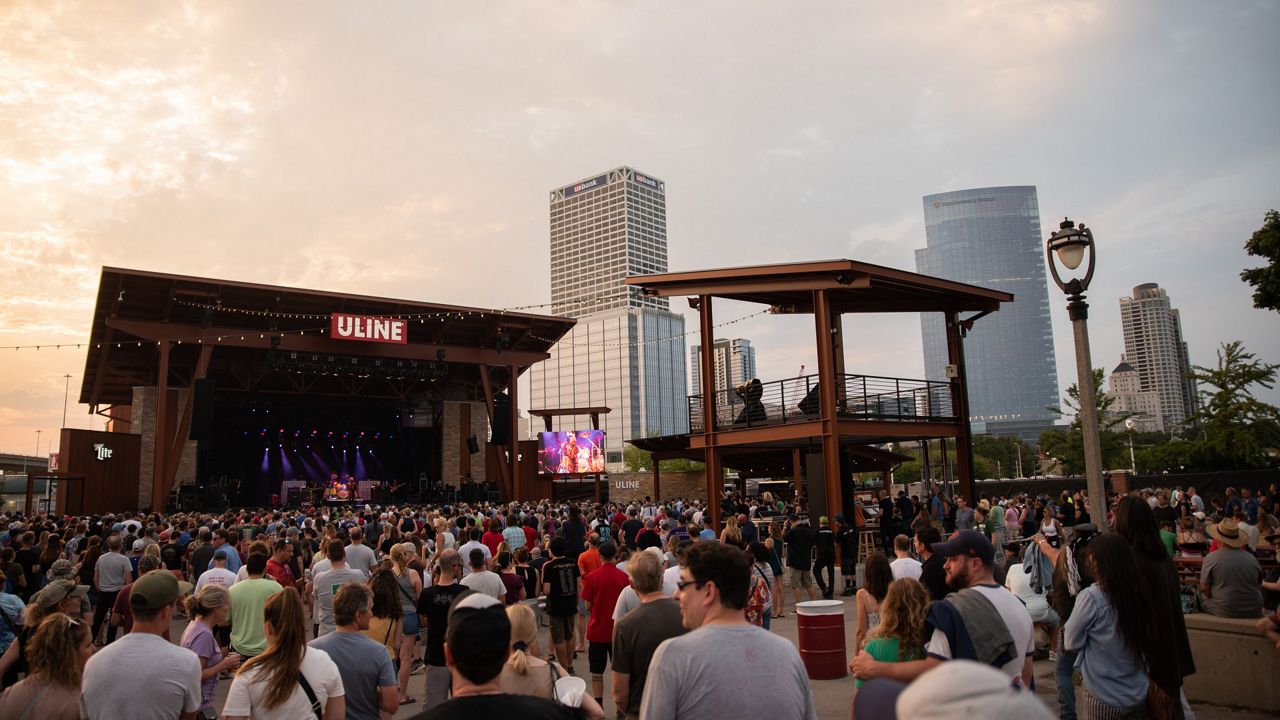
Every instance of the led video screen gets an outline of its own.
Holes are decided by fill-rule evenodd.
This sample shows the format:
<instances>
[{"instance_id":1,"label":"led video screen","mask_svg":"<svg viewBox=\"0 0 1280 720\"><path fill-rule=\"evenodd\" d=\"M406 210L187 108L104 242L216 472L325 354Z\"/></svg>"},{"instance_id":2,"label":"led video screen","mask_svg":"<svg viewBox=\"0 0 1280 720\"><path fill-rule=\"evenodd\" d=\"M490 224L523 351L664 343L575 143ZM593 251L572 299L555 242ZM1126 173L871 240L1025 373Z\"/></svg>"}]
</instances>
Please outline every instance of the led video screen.
<instances>
[{"instance_id":1,"label":"led video screen","mask_svg":"<svg viewBox=\"0 0 1280 720\"><path fill-rule=\"evenodd\" d=\"M605 471L604 456L605 432L598 430L578 430L574 431L548 432L539 433L539 473L558 475L600 473Z\"/></svg>"}]
</instances>

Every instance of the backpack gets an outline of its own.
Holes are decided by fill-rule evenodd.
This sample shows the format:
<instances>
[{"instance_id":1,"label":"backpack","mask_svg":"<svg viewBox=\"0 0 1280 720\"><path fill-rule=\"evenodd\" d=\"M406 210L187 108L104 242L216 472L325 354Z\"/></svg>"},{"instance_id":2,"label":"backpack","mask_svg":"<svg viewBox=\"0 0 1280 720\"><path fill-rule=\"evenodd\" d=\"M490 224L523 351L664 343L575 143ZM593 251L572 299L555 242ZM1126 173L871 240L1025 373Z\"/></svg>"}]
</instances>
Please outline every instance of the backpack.
<instances>
[{"instance_id":1,"label":"backpack","mask_svg":"<svg viewBox=\"0 0 1280 720\"><path fill-rule=\"evenodd\" d=\"M744 609L744 613L748 621L756 625L762 625L765 608L771 606L771 589L767 580L760 568L753 565L753 572L748 599Z\"/></svg>"}]
</instances>

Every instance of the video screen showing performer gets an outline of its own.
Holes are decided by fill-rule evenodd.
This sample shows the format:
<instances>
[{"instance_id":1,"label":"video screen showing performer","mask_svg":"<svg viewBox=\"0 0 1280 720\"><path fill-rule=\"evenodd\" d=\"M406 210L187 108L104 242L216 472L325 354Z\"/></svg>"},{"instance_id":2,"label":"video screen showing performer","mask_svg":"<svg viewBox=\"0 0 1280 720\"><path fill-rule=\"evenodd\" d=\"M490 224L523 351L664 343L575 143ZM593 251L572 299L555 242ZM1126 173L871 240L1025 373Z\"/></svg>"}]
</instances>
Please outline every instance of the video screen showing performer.
<instances>
[{"instance_id":1,"label":"video screen showing performer","mask_svg":"<svg viewBox=\"0 0 1280 720\"><path fill-rule=\"evenodd\" d=\"M580 430L545 433L540 433L539 464L539 472L545 474L587 474L604 472L604 432L597 430Z\"/></svg>"}]
</instances>

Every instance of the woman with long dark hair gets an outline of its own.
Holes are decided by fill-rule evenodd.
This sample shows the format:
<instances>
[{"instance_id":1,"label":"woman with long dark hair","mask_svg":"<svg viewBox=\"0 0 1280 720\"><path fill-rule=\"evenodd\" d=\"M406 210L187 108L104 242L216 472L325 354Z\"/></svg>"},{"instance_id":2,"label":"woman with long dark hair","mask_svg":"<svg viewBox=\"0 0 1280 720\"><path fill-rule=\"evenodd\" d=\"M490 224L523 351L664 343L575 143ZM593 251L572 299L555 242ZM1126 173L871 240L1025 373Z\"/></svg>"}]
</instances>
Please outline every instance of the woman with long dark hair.
<instances>
[{"instance_id":1,"label":"woman with long dark hair","mask_svg":"<svg viewBox=\"0 0 1280 720\"><path fill-rule=\"evenodd\" d=\"M301 599L295 589L287 588L268 599L264 609L264 627L268 640L267 649L241 666L231 686L223 711L223 720L276 718L285 719L309 718L315 715L316 704L322 710L323 716L333 718L345 715L344 689L338 669L326 652L306 646L306 617ZM309 699L313 694L316 699L315 704Z\"/></svg>"},{"instance_id":2,"label":"woman with long dark hair","mask_svg":"<svg viewBox=\"0 0 1280 720\"><path fill-rule=\"evenodd\" d=\"M862 648L866 641L869 633L876 628L880 621L881 604L887 594L889 586L893 580L892 569L887 557L882 552L875 552L867 559L864 570L865 584L855 595L857 611L856 643L858 650Z\"/></svg>"},{"instance_id":3,"label":"woman with long dark hair","mask_svg":"<svg viewBox=\"0 0 1280 720\"><path fill-rule=\"evenodd\" d=\"M1139 497L1130 495L1120 499L1114 511L1114 529L1116 534L1125 539L1134 550L1139 572L1139 585L1146 593L1147 606L1145 611L1153 627L1160 628L1147 657L1148 673L1153 684L1160 692L1152 698L1166 717L1181 718L1183 714L1180 699L1182 679L1194 673L1195 667L1181 607L1180 586L1177 571L1161 540L1154 515L1148 503Z\"/></svg>"},{"instance_id":4,"label":"woman with long dark hair","mask_svg":"<svg viewBox=\"0 0 1280 720\"><path fill-rule=\"evenodd\" d=\"M397 577L392 570L391 560L382 560L374 569L367 582L373 593L372 617L369 628L360 632L384 645L393 661L398 660L403 624L403 612L400 600L401 591Z\"/></svg>"},{"instance_id":5,"label":"woman with long dark hair","mask_svg":"<svg viewBox=\"0 0 1280 720\"><path fill-rule=\"evenodd\" d=\"M1134 579L1141 573L1135 552L1125 539L1117 534L1107 534L1091 540L1089 562L1096 582L1080 592L1064 631L1064 644L1068 650L1080 653L1076 665L1083 677L1085 693L1085 718L1126 720L1148 717L1146 703L1150 682L1146 673L1146 659L1152 655L1155 637L1166 628L1153 623L1148 595Z\"/></svg>"}]
</instances>

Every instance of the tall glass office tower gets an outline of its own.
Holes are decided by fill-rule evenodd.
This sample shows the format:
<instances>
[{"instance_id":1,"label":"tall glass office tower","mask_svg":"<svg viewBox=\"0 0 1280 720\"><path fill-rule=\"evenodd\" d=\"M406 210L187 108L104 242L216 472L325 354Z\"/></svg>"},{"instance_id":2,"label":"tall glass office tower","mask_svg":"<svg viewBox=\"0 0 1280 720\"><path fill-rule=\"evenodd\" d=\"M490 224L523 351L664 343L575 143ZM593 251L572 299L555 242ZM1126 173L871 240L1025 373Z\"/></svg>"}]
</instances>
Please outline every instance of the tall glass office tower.
<instances>
[{"instance_id":1,"label":"tall glass office tower","mask_svg":"<svg viewBox=\"0 0 1280 720\"><path fill-rule=\"evenodd\" d=\"M1043 239L1041 235L1036 187L1014 186L955 191L923 197L927 247L916 251L916 270L920 273L1012 293L1016 300L976 323L964 341L970 405L970 419L975 432L1019 437L1032 441L1056 422L1058 416L1047 408L1059 404L1056 363L1051 324ZM939 313L921 314L924 357L928 380L944 381L947 356L944 322Z\"/></svg>"},{"instance_id":2,"label":"tall glass office tower","mask_svg":"<svg viewBox=\"0 0 1280 720\"><path fill-rule=\"evenodd\" d=\"M606 463L612 471L622 464L622 443L632 438L688 432L684 316L669 311L669 299L641 295L638 289L623 285L626 276L667 272L665 182L628 167L620 167L554 190L550 194L551 295L554 313L578 317L579 323L550 350L551 358L530 368L532 409L607 407L612 411L600 419L606 434ZM588 416L557 417L561 429L589 429Z\"/></svg>"}]
</instances>

